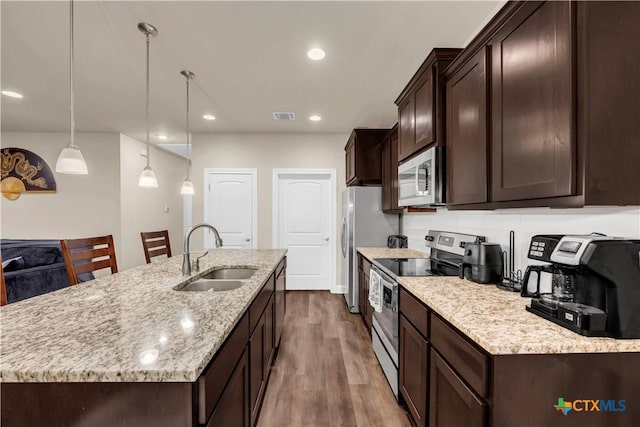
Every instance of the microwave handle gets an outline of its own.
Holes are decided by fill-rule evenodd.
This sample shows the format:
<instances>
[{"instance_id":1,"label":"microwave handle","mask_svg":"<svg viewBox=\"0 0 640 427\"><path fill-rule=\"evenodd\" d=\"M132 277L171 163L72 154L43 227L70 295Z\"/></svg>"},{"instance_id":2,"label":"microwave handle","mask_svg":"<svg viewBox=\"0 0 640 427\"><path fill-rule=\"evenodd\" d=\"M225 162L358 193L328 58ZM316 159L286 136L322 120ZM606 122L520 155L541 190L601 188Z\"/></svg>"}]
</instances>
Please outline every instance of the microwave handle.
<instances>
[{"instance_id":1,"label":"microwave handle","mask_svg":"<svg viewBox=\"0 0 640 427\"><path fill-rule=\"evenodd\" d=\"M419 185L419 172L420 168L418 163L415 168L415 173L414 180L416 191L416 196L420 195L421 193L421 191Z\"/></svg>"}]
</instances>

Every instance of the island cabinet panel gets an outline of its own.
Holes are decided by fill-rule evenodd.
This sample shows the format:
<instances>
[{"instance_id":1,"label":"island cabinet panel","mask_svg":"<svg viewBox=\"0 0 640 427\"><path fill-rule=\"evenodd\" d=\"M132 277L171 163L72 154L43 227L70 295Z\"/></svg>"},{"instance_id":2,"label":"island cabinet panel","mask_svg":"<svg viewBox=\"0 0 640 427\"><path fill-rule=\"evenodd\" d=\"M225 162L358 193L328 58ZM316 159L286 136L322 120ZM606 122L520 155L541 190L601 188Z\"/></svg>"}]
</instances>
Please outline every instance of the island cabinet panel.
<instances>
[{"instance_id":1,"label":"island cabinet panel","mask_svg":"<svg viewBox=\"0 0 640 427\"><path fill-rule=\"evenodd\" d=\"M403 399L416 426L423 427L427 425L427 412L429 365L429 345L427 341L420 333L402 314L399 317L399 378L400 392Z\"/></svg>"},{"instance_id":2,"label":"island cabinet panel","mask_svg":"<svg viewBox=\"0 0 640 427\"><path fill-rule=\"evenodd\" d=\"M446 156L447 168L447 203L451 205L474 203L483 203L488 201L488 140L487 107L488 98L487 87L487 60L486 49L483 48L450 78L446 84L447 108L446 120L447 126Z\"/></svg>"},{"instance_id":3,"label":"island cabinet panel","mask_svg":"<svg viewBox=\"0 0 640 427\"><path fill-rule=\"evenodd\" d=\"M286 257L276 269L275 298L274 305L275 303L274 323L275 347L279 348L283 328L286 309Z\"/></svg>"},{"instance_id":4,"label":"island cabinet panel","mask_svg":"<svg viewBox=\"0 0 640 427\"><path fill-rule=\"evenodd\" d=\"M574 78L572 22L572 2L550 1L525 4L515 15L491 40L492 66L492 200L499 201L545 198L573 195L575 191L576 164L574 133Z\"/></svg>"},{"instance_id":5,"label":"island cabinet panel","mask_svg":"<svg viewBox=\"0 0 640 427\"><path fill-rule=\"evenodd\" d=\"M249 356L250 390L251 425L255 425L260 411L270 371L272 354L274 349L273 332L273 303L274 299L273 295L270 299L266 308L258 321L249 341Z\"/></svg>"},{"instance_id":6,"label":"island cabinet panel","mask_svg":"<svg viewBox=\"0 0 640 427\"><path fill-rule=\"evenodd\" d=\"M249 387L249 376L248 351L245 350L236 366L226 387L225 392L217 406L207 426L210 427L226 427L230 426L245 427L250 427Z\"/></svg>"},{"instance_id":7,"label":"island cabinet panel","mask_svg":"<svg viewBox=\"0 0 640 427\"><path fill-rule=\"evenodd\" d=\"M274 361L275 352L276 348L275 343L275 295L273 295L265 311L264 318L265 316L265 340L266 338L264 361L265 366L264 368L265 372L269 371L271 366Z\"/></svg>"},{"instance_id":8,"label":"island cabinet panel","mask_svg":"<svg viewBox=\"0 0 640 427\"><path fill-rule=\"evenodd\" d=\"M435 350L431 348L430 376L429 427L482 427L487 426L487 404L477 396ZM522 414L524 419L528 415Z\"/></svg>"},{"instance_id":9,"label":"island cabinet panel","mask_svg":"<svg viewBox=\"0 0 640 427\"><path fill-rule=\"evenodd\" d=\"M111 427L115 425L172 427L190 427L194 426L193 383L88 383L1 383L0 388L0 424L4 427L44 426L51 427ZM126 420L126 424L117 424L114 420Z\"/></svg>"},{"instance_id":10,"label":"island cabinet panel","mask_svg":"<svg viewBox=\"0 0 640 427\"><path fill-rule=\"evenodd\" d=\"M246 347L249 340L249 315L245 314L219 351L217 355L198 380L199 401L198 406L198 417L200 424L205 424L213 411L220 398L225 391L225 387Z\"/></svg>"},{"instance_id":11,"label":"island cabinet panel","mask_svg":"<svg viewBox=\"0 0 640 427\"><path fill-rule=\"evenodd\" d=\"M249 309L250 331L253 332L261 318L275 290L275 274L272 274L267 281L267 282L255 298Z\"/></svg>"}]
</instances>

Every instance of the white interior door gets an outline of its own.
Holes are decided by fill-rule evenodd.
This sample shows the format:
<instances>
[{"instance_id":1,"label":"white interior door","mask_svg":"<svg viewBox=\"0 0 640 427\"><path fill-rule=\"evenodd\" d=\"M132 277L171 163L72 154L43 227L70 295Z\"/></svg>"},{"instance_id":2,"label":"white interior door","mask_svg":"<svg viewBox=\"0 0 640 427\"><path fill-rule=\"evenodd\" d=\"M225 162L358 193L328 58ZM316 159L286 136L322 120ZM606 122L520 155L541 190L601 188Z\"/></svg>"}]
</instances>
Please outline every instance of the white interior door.
<instances>
[{"instance_id":1,"label":"white interior door","mask_svg":"<svg viewBox=\"0 0 640 427\"><path fill-rule=\"evenodd\" d=\"M223 248L257 248L257 174L255 169L207 169L205 174L207 181L207 194L205 206L205 221L217 228L223 241ZM205 248L215 248L213 232L207 231L205 235Z\"/></svg>"},{"instance_id":2,"label":"white interior door","mask_svg":"<svg viewBox=\"0 0 640 427\"><path fill-rule=\"evenodd\" d=\"M335 178L331 173L303 172L286 173L274 171L274 187L276 195L274 199L274 247L288 248L287 273L287 289L304 290L330 289L334 286L335 278L334 268L336 255L335 244Z\"/></svg>"}]
</instances>

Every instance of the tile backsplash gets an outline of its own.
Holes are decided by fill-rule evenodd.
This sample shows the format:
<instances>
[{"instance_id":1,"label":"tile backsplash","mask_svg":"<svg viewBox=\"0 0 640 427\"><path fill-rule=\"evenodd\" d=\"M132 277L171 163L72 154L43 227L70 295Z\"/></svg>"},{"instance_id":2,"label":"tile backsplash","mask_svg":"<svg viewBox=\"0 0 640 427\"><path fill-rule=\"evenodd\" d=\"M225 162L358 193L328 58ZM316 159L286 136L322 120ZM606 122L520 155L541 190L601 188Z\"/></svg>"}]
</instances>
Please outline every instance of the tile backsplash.
<instances>
[{"instance_id":1,"label":"tile backsplash","mask_svg":"<svg viewBox=\"0 0 640 427\"><path fill-rule=\"evenodd\" d=\"M427 214L404 214L402 221L402 233L408 236L408 248L425 251L424 237L429 229L461 232L486 236L487 241L500 244L505 252L509 250L509 233L512 229L515 233L515 268L524 270L527 265L537 263L526 258L528 246L532 236L538 234L586 234L597 232L612 236L640 239L640 207L588 207L579 209L560 209L538 208L485 211L450 211L445 208L438 208L437 213Z\"/></svg>"}]
</instances>

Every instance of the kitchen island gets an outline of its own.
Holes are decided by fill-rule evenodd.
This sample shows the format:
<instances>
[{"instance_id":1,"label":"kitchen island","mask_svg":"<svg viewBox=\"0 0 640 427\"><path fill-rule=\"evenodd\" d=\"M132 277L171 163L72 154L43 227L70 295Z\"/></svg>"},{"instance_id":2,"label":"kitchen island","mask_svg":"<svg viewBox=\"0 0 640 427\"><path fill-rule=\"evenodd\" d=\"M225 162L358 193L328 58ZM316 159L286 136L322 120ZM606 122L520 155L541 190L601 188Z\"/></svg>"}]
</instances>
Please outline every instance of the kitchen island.
<instances>
[{"instance_id":1,"label":"kitchen island","mask_svg":"<svg viewBox=\"0 0 640 427\"><path fill-rule=\"evenodd\" d=\"M525 306L531 300L516 293L501 291L494 285L483 285L454 277L398 277L399 291L399 378L401 399L406 405L415 424L419 426L535 427L550 426L634 426L640 417L640 339L589 338L580 335L526 311ZM381 249L359 248L360 255L372 261L378 256Z\"/></svg>"},{"instance_id":2,"label":"kitchen island","mask_svg":"<svg viewBox=\"0 0 640 427\"><path fill-rule=\"evenodd\" d=\"M162 425L173 426L214 425L218 406L229 396L235 406L245 404L247 411L239 411L241 424L248 425L257 415L279 339L284 311L285 250L230 250L214 250L201 260L201 271L185 278L181 272L182 256L142 266L1 308L0 372L2 383L2 425L39 425L46 420L46 425ZM175 290L212 271L227 267L256 269L255 273L239 288L222 292L187 292ZM233 387L234 374L239 370L237 387ZM253 369L250 379L248 365L255 365L261 369Z\"/></svg>"}]
</instances>

